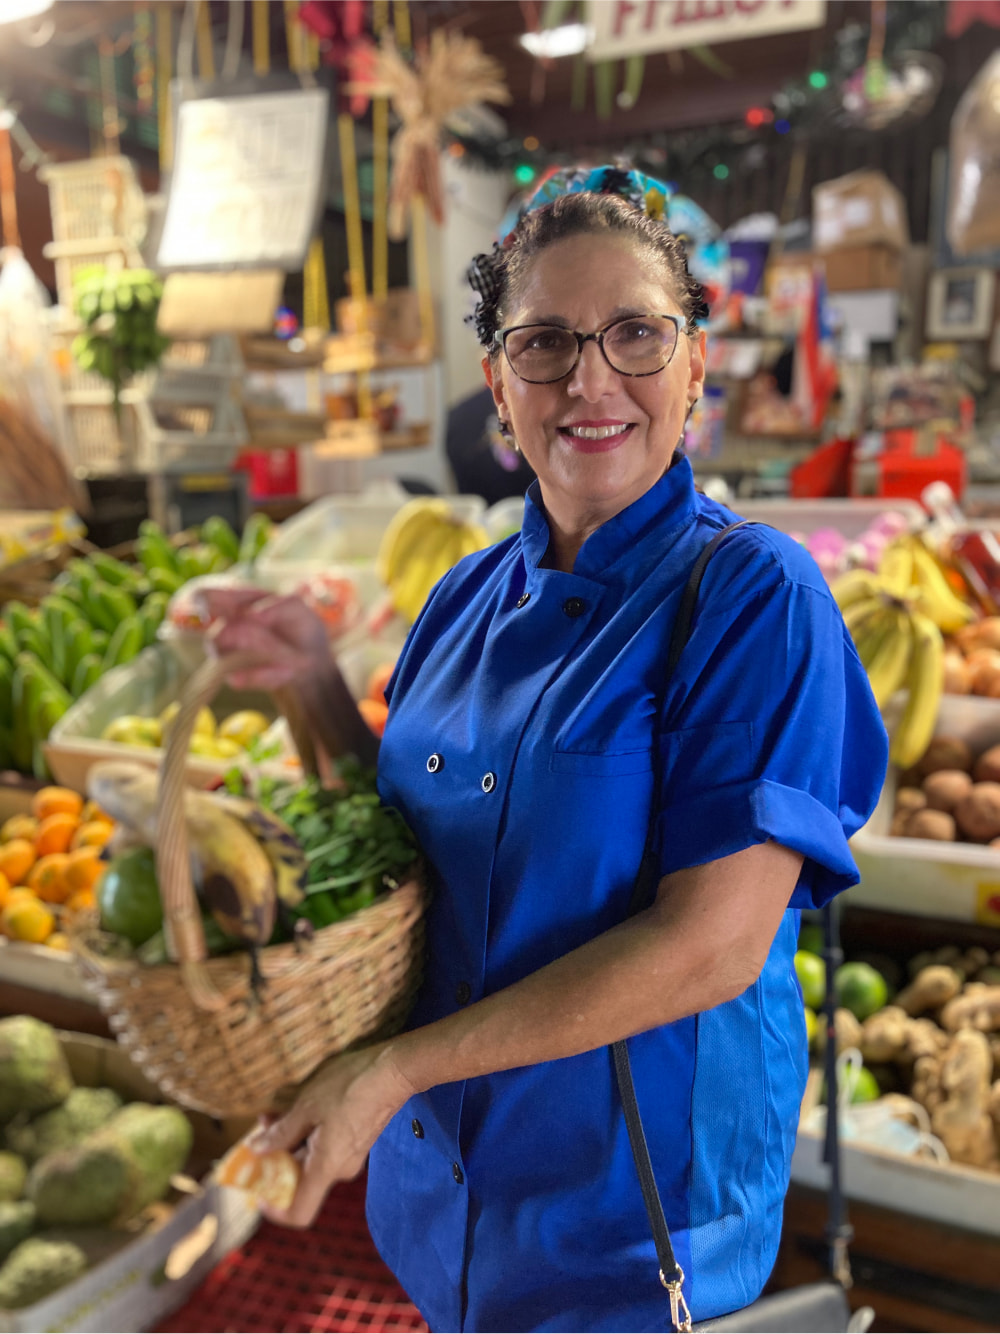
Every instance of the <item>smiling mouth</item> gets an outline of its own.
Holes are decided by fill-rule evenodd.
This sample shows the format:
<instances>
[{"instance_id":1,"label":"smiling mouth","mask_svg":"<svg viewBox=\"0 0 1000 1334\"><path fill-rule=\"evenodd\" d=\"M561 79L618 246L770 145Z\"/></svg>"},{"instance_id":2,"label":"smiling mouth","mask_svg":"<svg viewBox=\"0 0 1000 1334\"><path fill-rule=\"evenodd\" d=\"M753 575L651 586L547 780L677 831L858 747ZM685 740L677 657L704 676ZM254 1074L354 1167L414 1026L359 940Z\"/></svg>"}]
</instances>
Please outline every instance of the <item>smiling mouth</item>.
<instances>
[{"instance_id":1,"label":"smiling mouth","mask_svg":"<svg viewBox=\"0 0 1000 1334\"><path fill-rule=\"evenodd\" d=\"M599 425L568 425L559 427L558 432L573 448L585 451L598 451L612 449L625 440L634 428L635 423L621 422L615 422Z\"/></svg>"}]
</instances>

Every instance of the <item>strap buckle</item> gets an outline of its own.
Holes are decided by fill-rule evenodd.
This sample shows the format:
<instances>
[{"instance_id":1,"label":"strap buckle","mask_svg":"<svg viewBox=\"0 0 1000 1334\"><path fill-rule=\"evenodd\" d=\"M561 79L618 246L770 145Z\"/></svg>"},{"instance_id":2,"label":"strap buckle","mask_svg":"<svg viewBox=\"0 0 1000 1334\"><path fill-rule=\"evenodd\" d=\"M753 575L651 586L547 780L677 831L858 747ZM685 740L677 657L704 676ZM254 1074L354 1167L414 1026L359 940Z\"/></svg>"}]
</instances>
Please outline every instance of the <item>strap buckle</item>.
<instances>
[{"instance_id":1,"label":"strap buckle","mask_svg":"<svg viewBox=\"0 0 1000 1334\"><path fill-rule=\"evenodd\" d=\"M671 1313L671 1320L674 1330L679 1334L688 1334L693 1328L691 1314L682 1291L682 1287L684 1280L684 1273L680 1265L675 1265L675 1279L668 1281L661 1268L659 1275L661 1283L668 1291Z\"/></svg>"}]
</instances>

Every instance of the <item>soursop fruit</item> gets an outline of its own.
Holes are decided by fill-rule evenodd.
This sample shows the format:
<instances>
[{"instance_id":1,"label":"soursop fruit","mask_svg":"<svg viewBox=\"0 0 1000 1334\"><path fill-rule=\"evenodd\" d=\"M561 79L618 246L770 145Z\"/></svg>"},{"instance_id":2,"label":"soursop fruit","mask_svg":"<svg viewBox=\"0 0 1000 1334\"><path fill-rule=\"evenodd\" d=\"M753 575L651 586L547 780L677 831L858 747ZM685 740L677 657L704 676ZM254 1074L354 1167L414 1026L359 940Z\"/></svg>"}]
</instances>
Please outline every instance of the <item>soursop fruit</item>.
<instances>
[{"instance_id":1,"label":"soursop fruit","mask_svg":"<svg viewBox=\"0 0 1000 1334\"><path fill-rule=\"evenodd\" d=\"M52 1152L75 1147L95 1131L106 1125L122 1106L122 1100L118 1093L108 1088L73 1088L62 1105L32 1118L18 1117L6 1127L6 1141L10 1149L32 1163Z\"/></svg>"},{"instance_id":2,"label":"soursop fruit","mask_svg":"<svg viewBox=\"0 0 1000 1334\"><path fill-rule=\"evenodd\" d=\"M6 1259L16 1246L30 1235L35 1225L36 1215L34 1206L27 1200L15 1202L0 1202L0 1262Z\"/></svg>"},{"instance_id":3,"label":"soursop fruit","mask_svg":"<svg viewBox=\"0 0 1000 1334\"><path fill-rule=\"evenodd\" d=\"M55 1152L39 1160L29 1174L25 1192L36 1208L39 1222L44 1224L87 1225L107 1223L118 1217L135 1189L136 1167L127 1149L113 1143L94 1144L88 1141L72 1149Z\"/></svg>"},{"instance_id":4,"label":"soursop fruit","mask_svg":"<svg viewBox=\"0 0 1000 1334\"><path fill-rule=\"evenodd\" d=\"M86 1142L92 1145L106 1145L123 1148L132 1159L137 1170L133 1177L133 1190L126 1206L127 1217L166 1195L172 1177L184 1168L192 1148L193 1132L188 1118L176 1107L133 1103L124 1107L98 1132Z\"/></svg>"},{"instance_id":5,"label":"soursop fruit","mask_svg":"<svg viewBox=\"0 0 1000 1334\"><path fill-rule=\"evenodd\" d=\"M73 1243L32 1237L20 1243L0 1267L0 1310L9 1310L27 1307L47 1297L79 1276L87 1268L87 1261L83 1251Z\"/></svg>"},{"instance_id":6,"label":"soursop fruit","mask_svg":"<svg viewBox=\"0 0 1000 1334\"><path fill-rule=\"evenodd\" d=\"M30 1016L14 1015L0 1020L0 1123L8 1121L18 1112L32 1113L45 1111L63 1103L73 1087L73 1080L56 1032L52 1027Z\"/></svg>"},{"instance_id":7,"label":"soursop fruit","mask_svg":"<svg viewBox=\"0 0 1000 1334\"><path fill-rule=\"evenodd\" d=\"M25 1159L14 1152L0 1151L0 1202L15 1201L20 1199L24 1192L28 1167Z\"/></svg>"}]
</instances>

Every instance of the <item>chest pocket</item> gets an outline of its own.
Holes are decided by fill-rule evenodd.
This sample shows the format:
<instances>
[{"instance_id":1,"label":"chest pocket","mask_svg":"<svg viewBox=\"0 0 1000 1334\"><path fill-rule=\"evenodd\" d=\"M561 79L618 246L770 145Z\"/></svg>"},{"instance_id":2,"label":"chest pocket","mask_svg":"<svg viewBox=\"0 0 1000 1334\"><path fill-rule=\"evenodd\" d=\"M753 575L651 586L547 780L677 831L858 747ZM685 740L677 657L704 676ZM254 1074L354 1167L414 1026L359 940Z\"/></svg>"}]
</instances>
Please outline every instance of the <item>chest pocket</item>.
<instances>
[{"instance_id":1,"label":"chest pocket","mask_svg":"<svg viewBox=\"0 0 1000 1334\"><path fill-rule=\"evenodd\" d=\"M748 781L753 777L755 768L753 725L748 721L732 721L675 730L665 734L663 741L665 768L665 791L680 796L689 790L696 793Z\"/></svg>"},{"instance_id":2,"label":"chest pocket","mask_svg":"<svg viewBox=\"0 0 1000 1334\"><path fill-rule=\"evenodd\" d=\"M550 769L552 773L603 778L651 773L653 768L653 750L648 748L629 752L605 754L559 751L553 753L550 763Z\"/></svg>"}]
</instances>

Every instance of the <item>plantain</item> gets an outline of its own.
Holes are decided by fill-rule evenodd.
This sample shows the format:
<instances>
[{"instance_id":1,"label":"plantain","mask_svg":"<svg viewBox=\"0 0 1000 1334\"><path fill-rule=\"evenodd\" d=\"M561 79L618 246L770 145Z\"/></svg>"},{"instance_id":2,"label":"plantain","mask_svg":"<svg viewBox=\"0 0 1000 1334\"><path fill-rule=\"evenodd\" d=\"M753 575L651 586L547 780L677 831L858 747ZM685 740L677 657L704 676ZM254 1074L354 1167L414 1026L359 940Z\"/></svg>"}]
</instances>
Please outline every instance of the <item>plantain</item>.
<instances>
[{"instance_id":1,"label":"plantain","mask_svg":"<svg viewBox=\"0 0 1000 1334\"><path fill-rule=\"evenodd\" d=\"M185 819L190 845L193 877L199 896L226 933L253 946L266 944L274 930L277 902L275 876L266 853L242 823L218 807L206 794L191 791L185 792ZM121 762L106 762L93 767L88 776L88 795L113 818L129 828L151 847L156 845L158 814L158 787L155 773L143 766Z\"/></svg>"},{"instance_id":2,"label":"plantain","mask_svg":"<svg viewBox=\"0 0 1000 1334\"><path fill-rule=\"evenodd\" d=\"M955 633L973 620L975 616L973 609L959 598L951 588L941 568L934 557L918 539L913 539L911 546L918 602L921 611L931 618L944 633Z\"/></svg>"},{"instance_id":3,"label":"plantain","mask_svg":"<svg viewBox=\"0 0 1000 1334\"><path fill-rule=\"evenodd\" d=\"M906 681L909 696L901 718L891 740L890 759L902 769L909 769L921 759L931 741L937 720L944 681L944 646L941 631L930 617L915 610L911 614L913 641L913 649Z\"/></svg>"},{"instance_id":4,"label":"plantain","mask_svg":"<svg viewBox=\"0 0 1000 1334\"><path fill-rule=\"evenodd\" d=\"M308 874L308 863L300 842L290 827L278 817L249 799L220 792L207 794L209 800L227 814L240 821L260 844L272 867L278 899L290 907L296 907L304 900Z\"/></svg>"},{"instance_id":5,"label":"plantain","mask_svg":"<svg viewBox=\"0 0 1000 1334\"><path fill-rule=\"evenodd\" d=\"M888 629L877 650L865 664L873 695L880 709L884 707L890 698L905 685L913 647L913 626L909 614L901 607L895 607L888 610Z\"/></svg>"},{"instance_id":6,"label":"plantain","mask_svg":"<svg viewBox=\"0 0 1000 1334\"><path fill-rule=\"evenodd\" d=\"M394 515L381 539L375 563L376 572L381 581L388 587L402 574L415 550L425 541L429 529L448 517L450 512L447 503L439 498L431 497L415 497L403 505Z\"/></svg>"}]
</instances>

